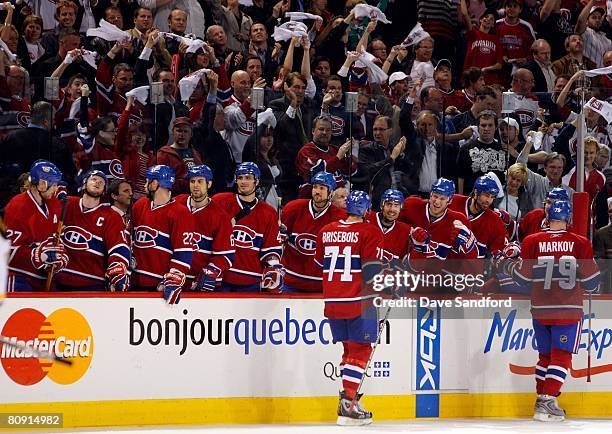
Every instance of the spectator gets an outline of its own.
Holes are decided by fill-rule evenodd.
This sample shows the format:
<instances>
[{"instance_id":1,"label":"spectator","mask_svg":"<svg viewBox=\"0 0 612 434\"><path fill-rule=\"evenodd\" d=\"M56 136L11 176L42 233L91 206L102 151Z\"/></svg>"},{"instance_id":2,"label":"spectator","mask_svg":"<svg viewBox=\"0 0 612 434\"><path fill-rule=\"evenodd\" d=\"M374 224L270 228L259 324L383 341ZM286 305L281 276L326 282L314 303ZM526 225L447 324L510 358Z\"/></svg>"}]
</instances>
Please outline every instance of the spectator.
<instances>
[{"instance_id":1,"label":"spectator","mask_svg":"<svg viewBox=\"0 0 612 434\"><path fill-rule=\"evenodd\" d=\"M334 190L332 197L332 204L337 207L342 209L346 209L346 202L348 195L348 191L345 187L341 187Z\"/></svg>"},{"instance_id":2,"label":"spectator","mask_svg":"<svg viewBox=\"0 0 612 434\"><path fill-rule=\"evenodd\" d=\"M543 39L538 39L531 45L531 52L533 59L525 63L524 68L530 70L534 78L534 84L533 91L537 93L551 93L554 91L556 75L552 69L551 56L551 48L549 43Z\"/></svg>"},{"instance_id":3,"label":"spectator","mask_svg":"<svg viewBox=\"0 0 612 434\"><path fill-rule=\"evenodd\" d=\"M221 62L225 62L227 59L232 57L235 53L235 51L229 48L227 35L223 27L219 25L211 25L207 30L206 34L206 38L209 44L211 44L214 48L216 58Z\"/></svg>"},{"instance_id":4,"label":"spectator","mask_svg":"<svg viewBox=\"0 0 612 434\"><path fill-rule=\"evenodd\" d=\"M148 39L149 33L154 30L152 23L153 23L152 11L145 7L138 7L134 13L134 27L126 31L132 36L132 43L135 53L141 53ZM164 67L170 69L172 62L170 54L167 49L163 38L159 38L154 44L152 48L153 53L153 61L156 68Z\"/></svg>"},{"instance_id":5,"label":"spectator","mask_svg":"<svg viewBox=\"0 0 612 434\"><path fill-rule=\"evenodd\" d=\"M57 21L57 25L52 32L44 32L41 43L48 56L52 56L53 54L58 52L61 32L67 30L72 30L74 35L78 35L76 27L76 21L79 10L77 5L73 2L68 0L62 0L57 3L55 14L55 18ZM74 48L80 47L81 42L79 36L79 43Z\"/></svg>"},{"instance_id":6,"label":"spectator","mask_svg":"<svg viewBox=\"0 0 612 434\"><path fill-rule=\"evenodd\" d=\"M512 86L510 90L520 98L514 98L513 105L513 111L518 114L522 130L526 132L532 129L536 126L536 117L539 107L538 98L530 92L534 85L534 76L530 70L523 68L519 68L514 73L512 77Z\"/></svg>"},{"instance_id":7,"label":"spectator","mask_svg":"<svg viewBox=\"0 0 612 434\"><path fill-rule=\"evenodd\" d=\"M453 89L452 82L452 65L449 59L441 59L436 65L434 73L434 79L436 84L436 88L441 92L444 100L445 113L453 112L457 113L467 110L468 106L465 94L458 90Z\"/></svg>"},{"instance_id":8,"label":"spectator","mask_svg":"<svg viewBox=\"0 0 612 434\"><path fill-rule=\"evenodd\" d=\"M481 69L487 84L501 83L500 71L503 64L503 49L498 37L493 30L497 14L496 11L487 9L479 19L479 29L472 28L469 18L466 19L467 27L467 53L464 60L463 69L464 71L471 67L476 67ZM466 17L465 3L466 2L462 1L462 12Z\"/></svg>"},{"instance_id":9,"label":"spectator","mask_svg":"<svg viewBox=\"0 0 612 434\"><path fill-rule=\"evenodd\" d=\"M192 135L192 131L193 125L190 119L186 117L178 117L173 121L172 133L174 140L172 144L164 146L157 152L156 159L157 164L166 165L173 169L176 178L171 191L175 194L180 194L189 192L188 170L191 166L202 164L202 159L198 151L193 148L190 143Z\"/></svg>"},{"instance_id":10,"label":"spectator","mask_svg":"<svg viewBox=\"0 0 612 434\"><path fill-rule=\"evenodd\" d=\"M278 67L277 59L280 52L280 44L269 43L269 38L266 26L262 23L253 23L250 29L250 41L248 45L248 54L251 56L256 56L260 59L262 66L262 70L260 74L265 78L267 83L271 83L274 74Z\"/></svg>"},{"instance_id":11,"label":"spectator","mask_svg":"<svg viewBox=\"0 0 612 434\"><path fill-rule=\"evenodd\" d=\"M481 90L485 85L484 77L482 72L479 68L472 67L465 69L462 75L463 86L462 93L464 97L464 102L456 107L461 113L469 110L474 102L477 92Z\"/></svg>"},{"instance_id":12,"label":"spectator","mask_svg":"<svg viewBox=\"0 0 612 434\"><path fill-rule=\"evenodd\" d=\"M415 52L415 58L410 67L408 74L413 82L420 80L423 89L428 86L434 86L435 82L433 77L434 73L434 66L432 62L432 57L434 44L434 40L431 38L425 38L417 43L414 48Z\"/></svg>"},{"instance_id":13,"label":"spectator","mask_svg":"<svg viewBox=\"0 0 612 434\"><path fill-rule=\"evenodd\" d=\"M503 183L505 179L505 171L507 166L506 155L500 144L495 138L495 134L497 119L495 112L489 110L485 110L478 115L478 138L474 140L460 149L457 160L458 193L463 194L472 190L475 179L491 171L494 172Z\"/></svg>"},{"instance_id":14,"label":"spectator","mask_svg":"<svg viewBox=\"0 0 612 434\"><path fill-rule=\"evenodd\" d=\"M378 116L374 122L373 129L374 141L360 144L358 164L358 172L353 178L356 188L371 193L373 208L378 209L380 197L385 190L394 186L393 171L394 173L394 165L398 159L403 156L406 146L406 138L402 137L396 144L392 145L390 142L392 127L392 122L390 118L386 116Z\"/></svg>"},{"instance_id":15,"label":"spectator","mask_svg":"<svg viewBox=\"0 0 612 434\"><path fill-rule=\"evenodd\" d=\"M599 148L599 143L594 137L589 136L584 139L584 168L585 170L584 189L589 195L590 203L593 201L598 193L603 190L606 180L604 174L596 168L595 161ZM576 177L575 166L570 172L563 177L563 183L575 190L577 181Z\"/></svg>"},{"instance_id":16,"label":"spectator","mask_svg":"<svg viewBox=\"0 0 612 434\"><path fill-rule=\"evenodd\" d=\"M503 55L505 64L511 66L511 73L513 73L519 68L524 67L530 57L530 49L535 39L535 34L531 24L519 18L523 8L524 0L505 0L504 5L505 17L497 20L495 30L498 37L503 48Z\"/></svg>"},{"instance_id":17,"label":"spectator","mask_svg":"<svg viewBox=\"0 0 612 434\"><path fill-rule=\"evenodd\" d=\"M510 166L507 171L506 182L502 197L498 197L493 204L495 208L506 211L514 221L518 221L530 211L535 208L539 207L539 203L535 207L530 195L525 187L528 181L528 169L523 163L515 163Z\"/></svg>"},{"instance_id":18,"label":"spectator","mask_svg":"<svg viewBox=\"0 0 612 434\"><path fill-rule=\"evenodd\" d=\"M337 186L345 186L345 180L349 175L349 163L350 165L353 172L356 170L357 166L354 156L350 163L347 158L351 153L351 142L347 141L338 148L331 143L333 131L332 121L329 116L322 115L316 118L313 122L312 141L304 145L299 151L295 160L295 168L300 176L302 177L303 183L300 187L299 194L299 198L307 198L311 196L311 186L310 181L314 175L322 171L328 172L334 175Z\"/></svg>"},{"instance_id":19,"label":"spectator","mask_svg":"<svg viewBox=\"0 0 612 434\"><path fill-rule=\"evenodd\" d=\"M59 49L47 53L57 53L48 57L44 60L39 61L35 73L35 80L36 92L40 97L44 96L44 77L49 77L61 66L60 74L55 75L60 78L60 86L66 86L70 77L76 74L81 74L88 78L88 83L93 87L96 70L83 59L80 47L81 40L79 34L71 28L65 28L60 31L59 38Z\"/></svg>"},{"instance_id":20,"label":"spectator","mask_svg":"<svg viewBox=\"0 0 612 434\"><path fill-rule=\"evenodd\" d=\"M587 70L594 69L597 65L584 56L584 48L583 39L580 34L572 34L565 39L565 47L567 54L559 59L553 62L552 68L556 76L565 75L571 76L579 70Z\"/></svg>"},{"instance_id":21,"label":"spectator","mask_svg":"<svg viewBox=\"0 0 612 434\"><path fill-rule=\"evenodd\" d=\"M18 166L21 173L27 171L37 159L45 159L57 165L64 175L63 180L67 182L70 190L75 186L76 170L70 150L62 141L52 135L51 131L53 108L49 102L39 101L32 106L29 124L24 128L13 131L0 141L0 147L3 151L0 156L0 163L11 163Z\"/></svg>"},{"instance_id":22,"label":"spectator","mask_svg":"<svg viewBox=\"0 0 612 434\"><path fill-rule=\"evenodd\" d=\"M612 42L603 30L601 30L603 19L606 14L605 8L595 5L595 0L589 0L583 9L578 18L575 29L576 33L582 35L584 44L584 56L592 62L599 68L603 67L603 55L608 51L612 50Z\"/></svg>"},{"instance_id":23,"label":"spectator","mask_svg":"<svg viewBox=\"0 0 612 434\"><path fill-rule=\"evenodd\" d=\"M484 86L481 90L476 92L475 99L471 108L456 116L452 120L455 131L461 131L468 127L477 125L478 114L485 110L494 110L496 105L497 97L493 88L489 86Z\"/></svg>"},{"instance_id":24,"label":"spectator","mask_svg":"<svg viewBox=\"0 0 612 434\"><path fill-rule=\"evenodd\" d=\"M278 206L278 199L280 196L278 193L277 182L281 176L281 167L278 161L277 156L278 150L274 142L274 127L266 122L262 122L257 128L257 137L255 131L247 140L243 154L243 161L254 161L260 169L261 175L258 186L258 197L263 200L276 209ZM259 143L256 144L256 136ZM274 120L273 124L277 123ZM257 154L254 153L257 149Z\"/></svg>"},{"instance_id":25,"label":"spectator","mask_svg":"<svg viewBox=\"0 0 612 434\"><path fill-rule=\"evenodd\" d=\"M26 58L25 50L27 50L27 57L29 60L30 65L34 65L39 59L43 58L46 52L42 44L42 29L43 23L41 17L34 15L29 15L24 20L22 27L22 35L19 42L20 44L19 56L22 60Z\"/></svg>"},{"instance_id":26,"label":"spectator","mask_svg":"<svg viewBox=\"0 0 612 434\"><path fill-rule=\"evenodd\" d=\"M221 0L203 0L204 4L211 10L216 23L222 26L227 36L227 47L231 50L239 52L247 52L249 37L251 31L252 21L251 17L242 12L239 6L239 0L227 0L227 6L221 5Z\"/></svg>"},{"instance_id":27,"label":"spectator","mask_svg":"<svg viewBox=\"0 0 612 434\"><path fill-rule=\"evenodd\" d=\"M312 99L305 96L307 80L301 73L293 72L286 76L284 83L284 97L271 101L269 106L273 111L277 120L277 127L275 131L275 140L279 149L279 161L284 175L279 184L284 202L298 198L296 193L301 182L301 178L295 171L295 159L302 146L311 140L313 126L312 121L315 116Z\"/></svg>"}]
</instances>

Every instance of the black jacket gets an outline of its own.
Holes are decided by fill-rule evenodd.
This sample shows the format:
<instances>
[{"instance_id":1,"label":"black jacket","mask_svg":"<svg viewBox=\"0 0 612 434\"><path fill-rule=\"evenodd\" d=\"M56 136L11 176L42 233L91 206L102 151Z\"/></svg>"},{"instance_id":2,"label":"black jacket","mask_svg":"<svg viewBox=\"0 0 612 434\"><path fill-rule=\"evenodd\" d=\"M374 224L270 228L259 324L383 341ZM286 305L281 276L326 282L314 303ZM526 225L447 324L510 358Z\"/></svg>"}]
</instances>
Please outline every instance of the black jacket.
<instances>
[{"instance_id":1,"label":"black jacket","mask_svg":"<svg viewBox=\"0 0 612 434\"><path fill-rule=\"evenodd\" d=\"M373 209L377 209L380 201L380 197L386 189L391 188L392 182L392 172L394 165L394 161L390 156L392 147L385 149L381 144L374 142L361 143L359 151L358 166L357 172L352 178L355 188L371 194Z\"/></svg>"},{"instance_id":2,"label":"black jacket","mask_svg":"<svg viewBox=\"0 0 612 434\"><path fill-rule=\"evenodd\" d=\"M312 107L312 101L306 98L300 108L302 115L303 132L297 114L293 119L286 115L286 111L289 105L288 99L284 97L270 102L269 106L273 111L277 121L274 136L274 142L278 149L277 155L283 174L279 182L279 188L284 201L296 199L298 188L302 181L295 168L295 160L298 153L302 146L311 140L314 115L316 115Z\"/></svg>"}]
</instances>

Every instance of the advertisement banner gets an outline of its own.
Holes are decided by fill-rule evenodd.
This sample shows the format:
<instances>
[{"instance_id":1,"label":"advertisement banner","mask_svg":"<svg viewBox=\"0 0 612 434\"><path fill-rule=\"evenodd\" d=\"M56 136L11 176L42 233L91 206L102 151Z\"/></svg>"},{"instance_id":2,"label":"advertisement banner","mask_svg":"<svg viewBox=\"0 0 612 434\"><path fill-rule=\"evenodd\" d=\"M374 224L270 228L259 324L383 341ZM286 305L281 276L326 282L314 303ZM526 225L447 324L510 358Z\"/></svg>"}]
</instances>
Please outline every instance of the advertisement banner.
<instances>
[{"instance_id":1,"label":"advertisement banner","mask_svg":"<svg viewBox=\"0 0 612 434\"><path fill-rule=\"evenodd\" d=\"M169 307L157 298L122 298L8 298L0 311L0 333L13 341L69 358L74 365L65 366L32 357L32 353L0 345L0 398L4 403L31 402L187 398L336 396L341 386L339 366L343 346L333 343L328 321L323 316L323 301L315 299L261 299L185 298L176 307ZM362 390L370 395L411 394L410 361L412 343L410 321L404 318L388 321Z\"/></svg>"}]
</instances>

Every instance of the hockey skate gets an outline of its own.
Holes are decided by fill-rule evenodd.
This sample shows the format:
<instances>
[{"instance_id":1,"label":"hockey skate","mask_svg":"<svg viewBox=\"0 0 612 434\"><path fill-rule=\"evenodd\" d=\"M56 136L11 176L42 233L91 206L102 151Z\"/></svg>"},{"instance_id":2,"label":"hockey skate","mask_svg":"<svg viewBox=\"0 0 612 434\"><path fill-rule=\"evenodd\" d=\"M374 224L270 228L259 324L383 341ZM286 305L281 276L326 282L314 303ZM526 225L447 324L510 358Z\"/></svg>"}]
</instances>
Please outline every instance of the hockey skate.
<instances>
[{"instance_id":1,"label":"hockey skate","mask_svg":"<svg viewBox=\"0 0 612 434\"><path fill-rule=\"evenodd\" d=\"M359 400L361 399L362 394L357 395L353 408L351 410L351 405L352 401L346 397L344 391L340 392L340 397L338 407L338 415L337 424L343 426L358 426L372 424L372 413L365 410Z\"/></svg>"},{"instance_id":2,"label":"hockey skate","mask_svg":"<svg viewBox=\"0 0 612 434\"><path fill-rule=\"evenodd\" d=\"M534 409L534 415L532 419L545 422L557 421L561 421L565 420L565 411L558 406L557 398L553 396L538 394L537 397Z\"/></svg>"}]
</instances>

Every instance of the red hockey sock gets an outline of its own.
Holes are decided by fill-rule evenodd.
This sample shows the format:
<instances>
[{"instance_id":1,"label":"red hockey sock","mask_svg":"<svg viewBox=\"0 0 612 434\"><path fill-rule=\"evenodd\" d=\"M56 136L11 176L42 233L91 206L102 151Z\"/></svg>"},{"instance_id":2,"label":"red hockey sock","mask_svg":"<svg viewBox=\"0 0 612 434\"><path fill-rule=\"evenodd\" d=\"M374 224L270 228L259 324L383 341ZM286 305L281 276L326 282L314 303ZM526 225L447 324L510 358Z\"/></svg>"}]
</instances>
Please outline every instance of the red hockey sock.
<instances>
[{"instance_id":1,"label":"red hockey sock","mask_svg":"<svg viewBox=\"0 0 612 434\"><path fill-rule=\"evenodd\" d=\"M346 398L353 400L359 384L365 372L366 365L372 350L371 345L368 343L346 342L346 347L348 350L348 354L346 355L344 367L342 371L342 381Z\"/></svg>"},{"instance_id":2,"label":"red hockey sock","mask_svg":"<svg viewBox=\"0 0 612 434\"><path fill-rule=\"evenodd\" d=\"M550 362L547 368L543 390L544 395L558 396L570 368L571 368L572 352L564 351L559 349L553 348L550 357Z\"/></svg>"},{"instance_id":3,"label":"red hockey sock","mask_svg":"<svg viewBox=\"0 0 612 434\"><path fill-rule=\"evenodd\" d=\"M550 362L550 353L546 354L540 353L538 362L536 366L535 374L536 384L536 390L538 394L543 394L543 391L547 369Z\"/></svg>"}]
</instances>

